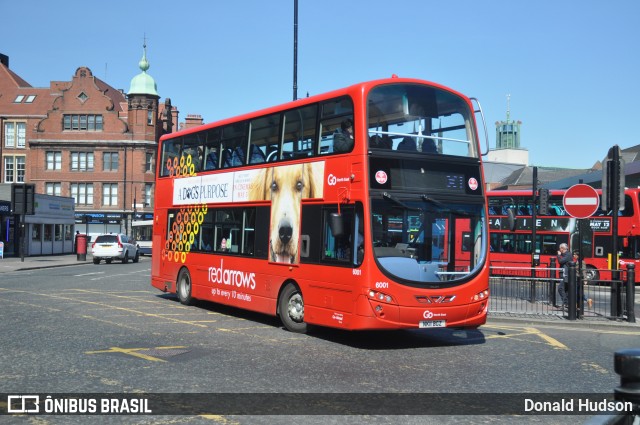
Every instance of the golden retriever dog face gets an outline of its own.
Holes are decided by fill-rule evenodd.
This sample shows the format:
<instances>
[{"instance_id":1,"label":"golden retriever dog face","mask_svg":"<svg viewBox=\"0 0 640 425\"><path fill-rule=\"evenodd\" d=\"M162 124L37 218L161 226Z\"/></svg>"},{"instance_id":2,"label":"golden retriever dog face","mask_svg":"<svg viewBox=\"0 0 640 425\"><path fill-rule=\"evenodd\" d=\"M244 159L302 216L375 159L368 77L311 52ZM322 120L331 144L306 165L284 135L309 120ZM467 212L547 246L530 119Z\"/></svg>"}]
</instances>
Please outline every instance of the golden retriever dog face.
<instances>
[{"instance_id":1,"label":"golden retriever dog face","mask_svg":"<svg viewBox=\"0 0 640 425\"><path fill-rule=\"evenodd\" d=\"M250 189L249 200L271 200L270 250L270 261L294 264L299 263L299 246L301 202L303 198L313 198L322 197L323 164L319 163L303 164L280 166L262 169L254 179Z\"/></svg>"}]
</instances>

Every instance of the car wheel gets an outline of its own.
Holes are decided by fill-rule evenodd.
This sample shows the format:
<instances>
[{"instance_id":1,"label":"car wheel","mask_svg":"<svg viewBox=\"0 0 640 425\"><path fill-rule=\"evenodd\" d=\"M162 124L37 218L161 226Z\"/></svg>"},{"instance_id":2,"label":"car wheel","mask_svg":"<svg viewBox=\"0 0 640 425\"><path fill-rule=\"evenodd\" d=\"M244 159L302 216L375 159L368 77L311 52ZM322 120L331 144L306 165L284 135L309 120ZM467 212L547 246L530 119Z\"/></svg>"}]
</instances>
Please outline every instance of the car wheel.
<instances>
[{"instance_id":1,"label":"car wheel","mask_svg":"<svg viewBox=\"0 0 640 425\"><path fill-rule=\"evenodd\" d=\"M185 305L190 305L191 303L192 284L190 274L187 268L183 268L178 275L176 291L180 302Z\"/></svg>"},{"instance_id":2,"label":"car wheel","mask_svg":"<svg viewBox=\"0 0 640 425\"><path fill-rule=\"evenodd\" d=\"M124 252L123 258L122 259L122 263L124 264L128 263L128 252Z\"/></svg>"},{"instance_id":3,"label":"car wheel","mask_svg":"<svg viewBox=\"0 0 640 425\"><path fill-rule=\"evenodd\" d=\"M278 312L281 320L287 330L297 333L306 333L307 329L307 325L304 321L304 303L302 293L298 287L294 283L289 283L283 290L278 301Z\"/></svg>"},{"instance_id":4,"label":"car wheel","mask_svg":"<svg viewBox=\"0 0 640 425\"><path fill-rule=\"evenodd\" d=\"M108 264L111 264L112 263L112 259L107 259L104 261Z\"/></svg>"},{"instance_id":5,"label":"car wheel","mask_svg":"<svg viewBox=\"0 0 640 425\"><path fill-rule=\"evenodd\" d=\"M100 259L98 258L93 258L93 263L97 265L98 264L100 264ZM108 261L107 262L108 264Z\"/></svg>"}]
</instances>

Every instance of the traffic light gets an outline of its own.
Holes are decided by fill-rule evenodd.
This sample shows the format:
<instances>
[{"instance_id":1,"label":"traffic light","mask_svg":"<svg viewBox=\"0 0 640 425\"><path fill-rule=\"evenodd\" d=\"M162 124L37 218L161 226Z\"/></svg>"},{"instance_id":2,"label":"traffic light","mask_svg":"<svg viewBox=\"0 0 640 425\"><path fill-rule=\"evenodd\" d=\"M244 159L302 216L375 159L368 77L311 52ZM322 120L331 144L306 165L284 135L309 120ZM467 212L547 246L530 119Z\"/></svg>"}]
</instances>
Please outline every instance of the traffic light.
<instances>
[{"instance_id":1,"label":"traffic light","mask_svg":"<svg viewBox=\"0 0 640 425\"><path fill-rule=\"evenodd\" d=\"M538 192L539 192L538 201L538 214L543 215L547 215L549 212L549 189L544 188L540 188Z\"/></svg>"},{"instance_id":2,"label":"traffic light","mask_svg":"<svg viewBox=\"0 0 640 425\"><path fill-rule=\"evenodd\" d=\"M11 201L13 214L35 215L34 205L35 206L35 184L14 184L11 185Z\"/></svg>"},{"instance_id":3,"label":"traffic light","mask_svg":"<svg viewBox=\"0 0 640 425\"><path fill-rule=\"evenodd\" d=\"M607 157L603 160L602 181L602 189L601 208L603 211L616 210L624 210L625 204L624 199L625 177L625 161L620 155L620 148L616 145L609 150Z\"/></svg>"}]
</instances>

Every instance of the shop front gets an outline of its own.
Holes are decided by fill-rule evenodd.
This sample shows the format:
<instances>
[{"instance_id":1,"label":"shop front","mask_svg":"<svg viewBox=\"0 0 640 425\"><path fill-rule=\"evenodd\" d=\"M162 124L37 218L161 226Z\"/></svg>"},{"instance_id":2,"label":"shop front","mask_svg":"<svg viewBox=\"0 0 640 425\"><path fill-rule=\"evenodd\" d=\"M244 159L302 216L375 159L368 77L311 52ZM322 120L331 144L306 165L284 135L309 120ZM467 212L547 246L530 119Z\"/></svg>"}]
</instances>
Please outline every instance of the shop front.
<instances>
[{"instance_id":1,"label":"shop front","mask_svg":"<svg viewBox=\"0 0 640 425\"><path fill-rule=\"evenodd\" d=\"M8 257L16 255L16 249L15 238L16 234L14 217L11 213L11 204L10 200L0 200L0 242L3 242L3 257Z\"/></svg>"},{"instance_id":2,"label":"shop front","mask_svg":"<svg viewBox=\"0 0 640 425\"><path fill-rule=\"evenodd\" d=\"M73 253L73 240L75 221L74 217L75 209L74 199L41 194L35 194L34 215L25 215L25 238L24 242L25 250L25 256L53 255ZM16 216L19 222L20 216ZM19 255L18 249L15 255Z\"/></svg>"},{"instance_id":3,"label":"shop front","mask_svg":"<svg viewBox=\"0 0 640 425\"><path fill-rule=\"evenodd\" d=\"M75 220L76 230L80 231L80 233L88 235L88 243L98 235L106 233L126 233L124 223L124 216L122 213L108 212L103 213L75 212Z\"/></svg>"}]
</instances>

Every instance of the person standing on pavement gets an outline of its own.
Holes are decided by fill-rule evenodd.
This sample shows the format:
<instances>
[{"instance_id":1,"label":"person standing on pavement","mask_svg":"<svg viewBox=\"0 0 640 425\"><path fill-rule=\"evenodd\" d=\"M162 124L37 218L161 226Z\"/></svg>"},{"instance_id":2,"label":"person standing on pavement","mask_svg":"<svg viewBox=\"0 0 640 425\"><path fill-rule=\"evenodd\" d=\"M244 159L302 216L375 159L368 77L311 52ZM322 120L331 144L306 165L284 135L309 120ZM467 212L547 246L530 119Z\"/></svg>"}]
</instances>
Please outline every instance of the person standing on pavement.
<instances>
[{"instance_id":1,"label":"person standing on pavement","mask_svg":"<svg viewBox=\"0 0 640 425\"><path fill-rule=\"evenodd\" d=\"M563 307L568 305L568 296L567 292L569 273L569 264L572 260L572 255L567 244L562 242L559 246L559 249L557 253L558 264L562 269L562 282L560 282L558 289L559 294L562 300Z\"/></svg>"},{"instance_id":2,"label":"person standing on pavement","mask_svg":"<svg viewBox=\"0 0 640 425\"><path fill-rule=\"evenodd\" d=\"M579 281L579 285L583 285L583 299L588 306L590 308L591 308L593 304L593 300L591 298L587 298L586 294L584 292L584 284L585 280L582 275L581 277L580 275ZM573 252L573 256L572 261L576 263L576 265L579 261L579 253L577 250ZM576 288L577 292L577 296L578 298L580 292L579 287Z\"/></svg>"}]
</instances>

